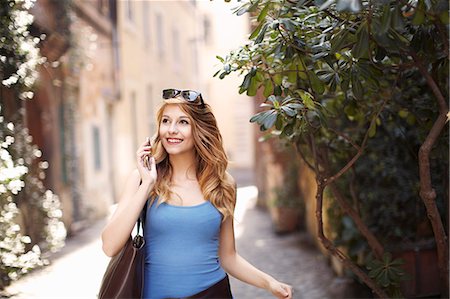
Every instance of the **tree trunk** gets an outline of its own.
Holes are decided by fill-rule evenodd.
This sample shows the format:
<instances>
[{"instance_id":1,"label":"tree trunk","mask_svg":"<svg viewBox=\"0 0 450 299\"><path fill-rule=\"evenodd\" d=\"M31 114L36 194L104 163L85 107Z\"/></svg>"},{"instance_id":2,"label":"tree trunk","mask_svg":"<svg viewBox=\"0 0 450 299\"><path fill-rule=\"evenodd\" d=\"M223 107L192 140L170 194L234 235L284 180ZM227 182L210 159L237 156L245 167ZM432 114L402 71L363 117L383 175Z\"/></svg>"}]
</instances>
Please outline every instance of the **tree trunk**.
<instances>
[{"instance_id":1,"label":"tree trunk","mask_svg":"<svg viewBox=\"0 0 450 299\"><path fill-rule=\"evenodd\" d=\"M419 153L420 188L420 196L422 199L426 208L428 217L430 220L435 237L436 243L440 276L441 294L443 298L448 298L449 293L449 262L448 237L445 231L443 223L436 205L436 193L431 183L431 177L429 156L432 146L445 125L446 121L446 116L440 115L430 132L425 141L420 148Z\"/></svg>"},{"instance_id":2,"label":"tree trunk","mask_svg":"<svg viewBox=\"0 0 450 299\"><path fill-rule=\"evenodd\" d=\"M343 253L338 249L334 245L324 234L323 225L322 213L323 199L323 191L326 186L323 180L318 174L316 178L317 183L316 204L316 214L318 226L318 236L323 245L330 253L338 258L342 262L344 266L348 268L360 278L367 286L371 288L374 293L376 293L379 298L389 298L389 296L378 286L376 282L372 279L361 269Z\"/></svg>"},{"instance_id":3,"label":"tree trunk","mask_svg":"<svg viewBox=\"0 0 450 299\"><path fill-rule=\"evenodd\" d=\"M430 220L436 241L441 288L441 296L448 299L449 293L449 259L448 237L445 231L443 223L436 205L436 193L432 185L430 163L430 153L432 149L448 120L447 116L448 110L448 106L444 97L439 87L426 68L417 54L411 51L411 55L420 71L425 78L436 99L439 106L439 115L425 140L419 150L419 165L420 187L420 196L426 208L428 217Z\"/></svg>"},{"instance_id":4,"label":"tree trunk","mask_svg":"<svg viewBox=\"0 0 450 299\"><path fill-rule=\"evenodd\" d=\"M358 229L367 241L374 254L377 258L381 260L384 252L384 248L375 236L369 229L355 209L353 209L351 205L345 200L335 184L331 182L330 187L333 194L338 203L347 215L349 215L354 222Z\"/></svg>"}]
</instances>

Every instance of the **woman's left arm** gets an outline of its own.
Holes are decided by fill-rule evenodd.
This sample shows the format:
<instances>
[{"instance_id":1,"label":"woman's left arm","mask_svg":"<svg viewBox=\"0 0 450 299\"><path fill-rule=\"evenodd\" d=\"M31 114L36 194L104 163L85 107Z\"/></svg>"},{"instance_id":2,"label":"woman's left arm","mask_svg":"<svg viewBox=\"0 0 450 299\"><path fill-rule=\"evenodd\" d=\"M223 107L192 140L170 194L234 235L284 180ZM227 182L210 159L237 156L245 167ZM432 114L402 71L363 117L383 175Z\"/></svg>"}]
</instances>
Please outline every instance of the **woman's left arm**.
<instances>
[{"instance_id":1,"label":"woman's left arm","mask_svg":"<svg viewBox=\"0 0 450 299\"><path fill-rule=\"evenodd\" d=\"M236 252L235 245L235 241L233 225L233 217L228 217L221 225L219 252L220 262L225 271L234 277L244 282L260 288L266 289L278 298L291 299L292 297L292 287L276 280L276 279L253 266Z\"/></svg>"}]
</instances>

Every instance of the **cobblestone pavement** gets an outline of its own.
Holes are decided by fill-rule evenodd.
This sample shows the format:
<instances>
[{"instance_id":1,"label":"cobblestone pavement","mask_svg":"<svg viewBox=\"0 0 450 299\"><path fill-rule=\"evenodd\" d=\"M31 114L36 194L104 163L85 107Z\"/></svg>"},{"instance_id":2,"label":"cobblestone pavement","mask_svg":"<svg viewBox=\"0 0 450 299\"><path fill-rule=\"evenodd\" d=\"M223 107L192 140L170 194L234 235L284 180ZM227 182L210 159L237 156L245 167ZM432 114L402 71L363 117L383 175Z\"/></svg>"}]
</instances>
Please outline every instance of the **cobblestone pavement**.
<instances>
[{"instance_id":1,"label":"cobblestone pavement","mask_svg":"<svg viewBox=\"0 0 450 299\"><path fill-rule=\"evenodd\" d=\"M304 234L298 233L282 236L278 236L273 233L269 216L266 212L254 207L257 192L255 187L238 188L238 198L235 216L236 222L235 227L237 247L240 254L255 266L280 280L290 284L294 287L295 293L294 298L308 299L323 298L344 298L342 290L343 282L334 277L324 258L312 244L311 240ZM35 271L9 286L6 290L10 297L14 299L24 298L28 299L43 298L96 298L97 291L104 271L109 260L103 253L101 249L100 233L105 224L106 220L102 220L68 240L64 249L53 257L51 265L40 270ZM240 299L254 299L274 298L268 292L243 283L231 277L232 290L235 298Z\"/></svg>"},{"instance_id":2,"label":"cobblestone pavement","mask_svg":"<svg viewBox=\"0 0 450 299\"><path fill-rule=\"evenodd\" d=\"M238 253L259 269L282 281L291 285L294 290L294 298L300 299L346 298L349 294L348 281L336 277L328 265L325 257L317 250L310 237L305 233L295 233L287 235L276 235L273 231L270 217L267 212L255 207L255 199L250 197L246 203L245 216L236 220L236 244ZM273 298L271 294L264 290L253 287L231 277L230 281L235 298L256 298L260 299Z\"/></svg>"}]
</instances>

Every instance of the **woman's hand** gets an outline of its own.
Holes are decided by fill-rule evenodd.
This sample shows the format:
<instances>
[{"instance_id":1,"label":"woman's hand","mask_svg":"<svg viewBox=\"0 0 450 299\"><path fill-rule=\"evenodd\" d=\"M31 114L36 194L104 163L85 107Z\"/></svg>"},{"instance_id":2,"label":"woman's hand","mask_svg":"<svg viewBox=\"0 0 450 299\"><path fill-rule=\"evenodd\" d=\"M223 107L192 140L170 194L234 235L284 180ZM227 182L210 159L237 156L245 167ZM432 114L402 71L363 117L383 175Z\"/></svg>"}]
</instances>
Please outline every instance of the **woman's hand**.
<instances>
[{"instance_id":1,"label":"woman's hand","mask_svg":"<svg viewBox=\"0 0 450 299\"><path fill-rule=\"evenodd\" d=\"M291 286L276 280L274 280L270 282L269 286L269 290L276 298L283 299L292 299L293 293L292 288Z\"/></svg>"},{"instance_id":2,"label":"woman's hand","mask_svg":"<svg viewBox=\"0 0 450 299\"><path fill-rule=\"evenodd\" d=\"M157 177L156 164L155 160L153 156L151 156L151 151L152 147L147 139L138 149L136 153L137 164L137 168L141 177L142 181L146 181L152 185L156 182ZM151 157L148 160L148 168L145 162L146 157Z\"/></svg>"}]
</instances>

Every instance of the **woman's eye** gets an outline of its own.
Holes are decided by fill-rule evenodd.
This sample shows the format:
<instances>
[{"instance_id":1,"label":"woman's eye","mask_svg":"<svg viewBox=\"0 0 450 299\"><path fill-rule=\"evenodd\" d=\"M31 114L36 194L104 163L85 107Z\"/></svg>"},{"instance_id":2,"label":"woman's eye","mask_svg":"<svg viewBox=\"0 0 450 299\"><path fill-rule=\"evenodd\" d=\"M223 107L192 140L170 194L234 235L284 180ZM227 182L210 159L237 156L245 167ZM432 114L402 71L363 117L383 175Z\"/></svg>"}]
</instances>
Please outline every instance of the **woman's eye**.
<instances>
[{"instance_id":1,"label":"woman's eye","mask_svg":"<svg viewBox=\"0 0 450 299\"><path fill-rule=\"evenodd\" d=\"M161 123L165 124L169 122L169 120L167 119L162 119Z\"/></svg>"},{"instance_id":2,"label":"woman's eye","mask_svg":"<svg viewBox=\"0 0 450 299\"><path fill-rule=\"evenodd\" d=\"M180 124L187 125L190 123L186 120L180 120Z\"/></svg>"}]
</instances>

